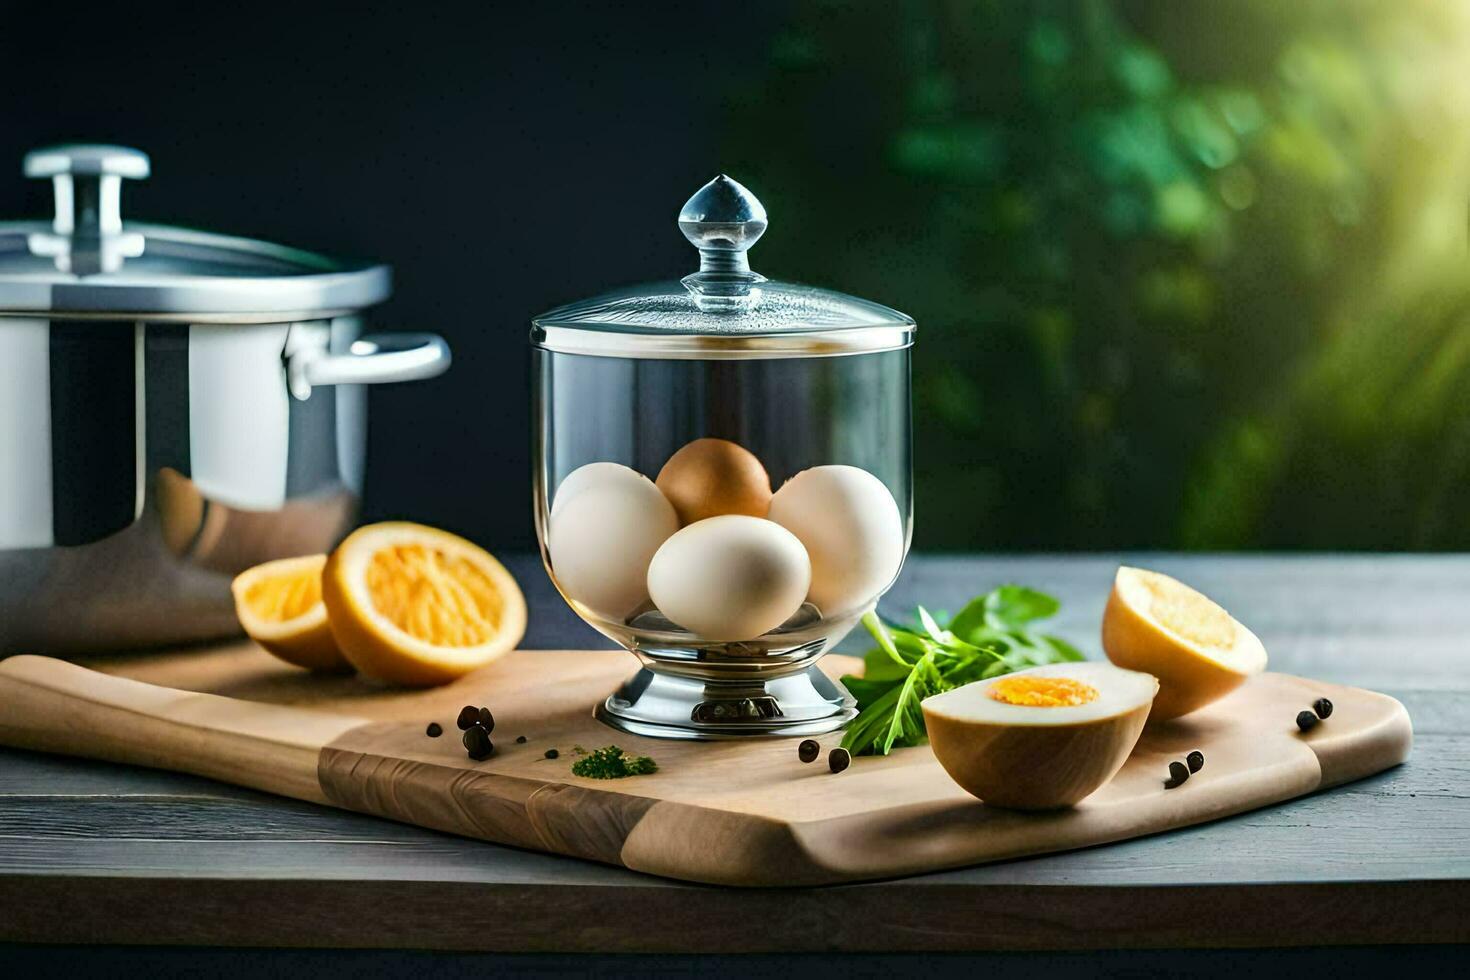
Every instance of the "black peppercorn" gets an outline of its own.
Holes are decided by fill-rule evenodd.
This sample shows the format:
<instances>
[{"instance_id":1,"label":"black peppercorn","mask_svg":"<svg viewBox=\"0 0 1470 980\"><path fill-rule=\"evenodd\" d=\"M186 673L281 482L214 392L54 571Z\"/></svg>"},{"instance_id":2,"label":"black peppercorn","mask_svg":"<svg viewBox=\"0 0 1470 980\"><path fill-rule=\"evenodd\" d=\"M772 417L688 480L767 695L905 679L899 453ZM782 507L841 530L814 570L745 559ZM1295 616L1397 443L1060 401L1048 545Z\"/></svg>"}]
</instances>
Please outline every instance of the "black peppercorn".
<instances>
[{"instance_id":1,"label":"black peppercorn","mask_svg":"<svg viewBox=\"0 0 1470 980\"><path fill-rule=\"evenodd\" d=\"M469 727L464 733L462 740L470 758L479 761L489 757L493 751L493 745L489 733L482 727L477 724Z\"/></svg>"},{"instance_id":2,"label":"black peppercorn","mask_svg":"<svg viewBox=\"0 0 1470 980\"><path fill-rule=\"evenodd\" d=\"M1166 788L1172 788L1181 784L1189 778L1190 770L1184 762L1174 761L1169 764L1170 779L1165 784Z\"/></svg>"},{"instance_id":3,"label":"black peppercorn","mask_svg":"<svg viewBox=\"0 0 1470 980\"><path fill-rule=\"evenodd\" d=\"M1197 749L1189 753L1186 757L1186 762L1190 773L1195 773L1199 771L1203 768L1205 760L1203 753Z\"/></svg>"},{"instance_id":4,"label":"black peppercorn","mask_svg":"<svg viewBox=\"0 0 1470 980\"><path fill-rule=\"evenodd\" d=\"M1312 729L1319 723L1319 719L1318 715L1311 711L1304 710L1298 713L1295 720L1298 727L1304 733Z\"/></svg>"},{"instance_id":5,"label":"black peppercorn","mask_svg":"<svg viewBox=\"0 0 1470 980\"><path fill-rule=\"evenodd\" d=\"M1313 710L1319 719L1324 720L1330 717L1333 711L1333 704L1328 698L1318 698L1312 705Z\"/></svg>"},{"instance_id":6,"label":"black peppercorn","mask_svg":"<svg viewBox=\"0 0 1470 980\"><path fill-rule=\"evenodd\" d=\"M840 747L833 750L829 753L828 759L830 771L834 773L840 773L849 767L851 759L849 751Z\"/></svg>"},{"instance_id":7,"label":"black peppercorn","mask_svg":"<svg viewBox=\"0 0 1470 980\"><path fill-rule=\"evenodd\" d=\"M527 737L523 735L519 735L515 740L517 744L523 744L527 742Z\"/></svg>"},{"instance_id":8,"label":"black peppercorn","mask_svg":"<svg viewBox=\"0 0 1470 980\"><path fill-rule=\"evenodd\" d=\"M805 739L798 745L798 756L801 762L806 763L810 763L816 760L820 752L820 745L816 740L810 739Z\"/></svg>"},{"instance_id":9,"label":"black peppercorn","mask_svg":"<svg viewBox=\"0 0 1470 980\"><path fill-rule=\"evenodd\" d=\"M478 709L477 721L479 725L484 728L489 733L494 731L495 723L493 715L488 707L482 707Z\"/></svg>"},{"instance_id":10,"label":"black peppercorn","mask_svg":"<svg viewBox=\"0 0 1470 980\"><path fill-rule=\"evenodd\" d=\"M437 722L430 722L425 730L428 737L435 738L439 737L442 733L442 728Z\"/></svg>"},{"instance_id":11,"label":"black peppercorn","mask_svg":"<svg viewBox=\"0 0 1470 980\"><path fill-rule=\"evenodd\" d=\"M456 723L460 730L468 730L472 725L476 724L479 718L479 710L476 706L466 705L461 710L458 715Z\"/></svg>"},{"instance_id":12,"label":"black peppercorn","mask_svg":"<svg viewBox=\"0 0 1470 980\"><path fill-rule=\"evenodd\" d=\"M545 751L544 756L547 759L555 759L559 757L559 750L552 748Z\"/></svg>"}]
</instances>

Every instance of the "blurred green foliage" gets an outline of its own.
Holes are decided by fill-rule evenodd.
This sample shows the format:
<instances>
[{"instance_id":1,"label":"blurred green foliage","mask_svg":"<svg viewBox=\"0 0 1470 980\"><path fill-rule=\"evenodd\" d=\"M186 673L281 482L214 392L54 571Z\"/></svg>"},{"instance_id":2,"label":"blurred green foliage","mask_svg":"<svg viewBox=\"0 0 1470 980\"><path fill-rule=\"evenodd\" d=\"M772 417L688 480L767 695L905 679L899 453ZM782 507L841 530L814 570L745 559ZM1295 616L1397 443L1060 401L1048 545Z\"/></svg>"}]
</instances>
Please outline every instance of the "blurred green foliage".
<instances>
[{"instance_id":1,"label":"blurred green foliage","mask_svg":"<svg viewBox=\"0 0 1470 980\"><path fill-rule=\"evenodd\" d=\"M764 273L836 287L905 309L921 324L915 359L916 546L933 549L1167 547L1470 548L1470 294L1464 229L1470 181L1470 5L1423 0L1306 0L846 3L806 0L758 67L731 92L730 169L764 198L774 225L752 258Z\"/></svg>"}]
</instances>

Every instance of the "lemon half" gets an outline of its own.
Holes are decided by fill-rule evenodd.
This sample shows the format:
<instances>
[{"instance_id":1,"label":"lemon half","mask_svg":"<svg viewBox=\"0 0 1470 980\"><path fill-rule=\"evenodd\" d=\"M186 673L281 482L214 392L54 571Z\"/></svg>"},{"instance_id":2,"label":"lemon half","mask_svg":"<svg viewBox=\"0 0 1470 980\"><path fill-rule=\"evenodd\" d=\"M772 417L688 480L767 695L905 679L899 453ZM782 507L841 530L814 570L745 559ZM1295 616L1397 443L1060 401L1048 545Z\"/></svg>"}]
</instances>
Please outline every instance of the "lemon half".
<instances>
[{"instance_id":1,"label":"lemon half","mask_svg":"<svg viewBox=\"0 0 1470 980\"><path fill-rule=\"evenodd\" d=\"M322 570L328 558L323 554L269 561L240 573L231 583L238 619L247 634L269 652L292 664L312 670L345 670L350 666L339 651L328 623L327 613L322 601Z\"/></svg>"},{"instance_id":2,"label":"lemon half","mask_svg":"<svg viewBox=\"0 0 1470 980\"><path fill-rule=\"evenodd\" d=\"M1185 715L1230 693L1252 675L1264 671L1268 656L1258 637L1209 598L1177 580L1159 573L1125 566L1118 569L1102 622L1102 645L1109 659L1118 666L1153 674L1161 684L1149 718L1150 723Z\"/></svg>"},{"instance_id":3,"label":"lemon half","mask_svg":"<svg viewBox=\"0 0 1470 980\"><path fill-rule=\"evenodd\" d=\"M512 575L490 554L468 541L450 533L405 521L368 525L350 534L328 559L322 576L322 594L332 631L344 657L363 674L402 685L423 686L447 683L512 651L525 632L526 610L524 598Z\"/></svg>"}]
</instances>

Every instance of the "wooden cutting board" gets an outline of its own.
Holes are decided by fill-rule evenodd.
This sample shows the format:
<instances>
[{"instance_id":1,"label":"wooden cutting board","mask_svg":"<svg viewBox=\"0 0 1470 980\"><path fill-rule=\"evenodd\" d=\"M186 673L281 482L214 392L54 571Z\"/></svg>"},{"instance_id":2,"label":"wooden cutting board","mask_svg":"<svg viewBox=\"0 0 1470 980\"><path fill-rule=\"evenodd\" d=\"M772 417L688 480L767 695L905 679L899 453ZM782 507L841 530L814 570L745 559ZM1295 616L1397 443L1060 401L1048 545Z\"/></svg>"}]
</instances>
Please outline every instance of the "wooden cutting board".
<instances>
[{"instance_id":1,"label":"wooden cutting board","mask_svg":"<svg viewBox=\"0 0 1470 980\"><path fill-rule=\"evenodd\" d=\"M1273 673L1258 676L1230 697L1187 718L1150 728L1116 779L1072 810L1033 815L988 808L959 790L925 747L900 750L886 758L861 758L840 775L828 772L824 754L841 736L823 736L824 759L808 766L797 759L794 740L702 743L652 740L613 731L592 718L591 708L635 669L633 657L617 651L518 652L448 687L419 692L383 688L353 677L315 677L277 662L250 643L208 649L96 659L84 666L27 655L0 662L0 743L169 769L501 843L569 855L690 881L749 886L813 885L903 875L1105 843L1217 819L1367 776L1405 760L1413 740L1409 716L1396 700L1377 693ZM611 744L657 759L656 774L607 782L571 776L574 748ZM462 704L489 705L496 716L496 755L477 763L467 758L453 720ZM1207 765L1179 788L1164 790L1168 763L1198 747ZM1304 736L1294 726L1294 715L1322 695L1336 703L1332 718ZM823 664L834 675L855 669L857 661L833 656ZM446 730L438 739L424 733L433 720Z\"/></svg>"}]
</instances>

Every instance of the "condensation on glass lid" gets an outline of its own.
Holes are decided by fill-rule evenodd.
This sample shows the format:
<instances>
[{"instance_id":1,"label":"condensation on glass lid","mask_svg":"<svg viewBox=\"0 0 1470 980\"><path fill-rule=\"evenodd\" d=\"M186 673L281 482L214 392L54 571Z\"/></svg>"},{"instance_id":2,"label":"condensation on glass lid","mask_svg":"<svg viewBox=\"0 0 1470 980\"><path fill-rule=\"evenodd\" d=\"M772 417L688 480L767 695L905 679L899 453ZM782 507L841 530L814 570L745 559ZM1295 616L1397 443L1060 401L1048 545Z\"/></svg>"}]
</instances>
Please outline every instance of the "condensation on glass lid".
<instances>
[{"instance_id":1,"label":"condensation on glass lid","mask_svg":"<svg viewBox=\"0 0 1470 980\"><path fill-rule=\"evenodd\" d=\"M913 327L914 321L906 315L880 304L811 286L777 282L762 283L757 300L737 313L701 309L679 281L667 281L629 287L554 309L532 321L537 326L569 326L614 332L702 335L764 335L871 326Z\"/></svg>"},{"instance_id":2,"label":"condensation on glass lid","mask_svg":"<svg viewBox=\"0 0 1470 980\"><path fill-rule=\"evenodd\" d=\"M768 232L767 212L751 191L723 173L696 191L679 210L677 229L698 252L698 268L677 282L661 282L618 289L552 310L533 320L533 344L544 349L577 354L638 357L710 357L828 356L896 349L910 345L915 322L903 313L874 302L812 286L773 281L753 269L746 253Z\"/></svg>"}]
</instances>

